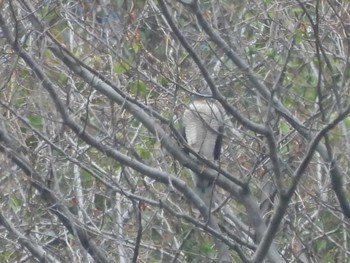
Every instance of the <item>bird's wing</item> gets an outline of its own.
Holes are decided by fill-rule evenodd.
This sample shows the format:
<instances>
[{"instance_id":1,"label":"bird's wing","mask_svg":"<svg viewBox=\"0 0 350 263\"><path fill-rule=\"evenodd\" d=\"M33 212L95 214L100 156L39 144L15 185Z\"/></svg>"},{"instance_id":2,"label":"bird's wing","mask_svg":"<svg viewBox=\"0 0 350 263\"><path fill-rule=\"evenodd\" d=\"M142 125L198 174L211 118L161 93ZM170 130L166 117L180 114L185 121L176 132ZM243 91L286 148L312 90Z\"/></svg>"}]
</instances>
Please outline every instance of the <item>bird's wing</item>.
<instances>
[{"instance_id":1,"label":"bird's wing","mask_svg":"<svg viewBox=\"0 0 350 263\"><path fill-rule=\"evenodd\" d=\"M183 120L182 120L180 125L181 133L182 136L187 143L188 143L187 137L186 134L186 130L184 126ZM188 147L184 146L183 149L184 150L186 154L190 154L189 153Z\"/></svg>"},{"instance_id":2,"label":"bird's wing","mask_svg":"<svg viewBox=\"0 0 350 263\"><path fill-rule=\"evenodd\" d=\"M224 128L224 126L220 126L218 130L218 132L215 144L214 151L214 160L218 160L220 158L221 152L222 143Z\"/></svg>"},{"instance_id":3,"label":"bird's wing","mask_svg":"<svg viewBox=\"0 0 350 263\"><path fill-rule=\"evenodd\" d=\"M184 111L183 118L184 136L189 144L193 149L195 151L207 158L211 160L216 160L219 158L221 150L222 136L223 115L221 111L216 104L210 103L206 101L194 101L189 107L189 108Z\"/></svg>"}]
</instances>

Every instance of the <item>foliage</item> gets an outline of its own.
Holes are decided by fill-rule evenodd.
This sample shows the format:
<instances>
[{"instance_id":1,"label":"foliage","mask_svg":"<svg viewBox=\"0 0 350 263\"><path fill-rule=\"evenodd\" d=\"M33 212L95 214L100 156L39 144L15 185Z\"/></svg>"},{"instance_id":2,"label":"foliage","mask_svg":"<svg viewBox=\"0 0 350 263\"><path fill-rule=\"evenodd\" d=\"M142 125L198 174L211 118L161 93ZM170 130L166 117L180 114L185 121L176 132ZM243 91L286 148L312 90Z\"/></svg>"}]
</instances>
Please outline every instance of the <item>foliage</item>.
<instances>
[{"instance_id":1,"label":"foliage","mask_svg":"<svg viewBox=\"0 0 350 263\"><path fill-rule=\"evenodd\" d=\"M1 51L0 124L0 203L0 262L189 262L219 262L220 250L217 240L224 242L229 249L232 262L349 262L349 241L350 193L346 189L349 179L350 142L349 131L350 44L349 13L350 5L347 0L329 1L321 0L305 2L272 0L258 1L197 1L181 1L147 0L82 1L5 0L0 3ZM210 164L195 160L183 150L186 146L181 135L181 114L191 99L191 94L206 86L215 91L213 98L226 110L225 137L219 167L222 173L215 181L218 200L211 217L192 189L188 169L203 171L205 177L213 176L204 172ZM216 228L209 221L216 217L220 226ZM167 6L168 16L162 4Z\"/></svg>"}]
</instances>

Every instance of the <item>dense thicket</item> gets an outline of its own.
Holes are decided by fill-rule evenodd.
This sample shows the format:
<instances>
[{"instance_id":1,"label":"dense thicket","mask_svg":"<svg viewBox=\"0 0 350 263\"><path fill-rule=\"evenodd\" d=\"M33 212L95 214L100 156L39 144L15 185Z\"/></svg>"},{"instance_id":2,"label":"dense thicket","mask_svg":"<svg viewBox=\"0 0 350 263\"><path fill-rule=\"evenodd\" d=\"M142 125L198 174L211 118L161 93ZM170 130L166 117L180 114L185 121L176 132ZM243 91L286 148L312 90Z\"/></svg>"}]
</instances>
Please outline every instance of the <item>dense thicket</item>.
<instances>
[{"instance_id":1,"label":"dense thicket","mask_svg":"<svg viewBox=\"0 0 350 263\"><path fill-rule=\"evenodd\" d=\"M218 262L227 256L234 262L349 262L349 240L350 194L348 190L350 150L349 58L350 44L350 3L346 0L287 1L185 0L78 0L1 0L0 5L0 152L0 262ZM212 89L213 97L226 111L225 134L220 162L214 164L185 154L186 145L181 135L181 115L189 103L191 95L205 87ZM193 191L189 169L215 180L218 201L208 208Z\"/></svg>"}]
</instances>

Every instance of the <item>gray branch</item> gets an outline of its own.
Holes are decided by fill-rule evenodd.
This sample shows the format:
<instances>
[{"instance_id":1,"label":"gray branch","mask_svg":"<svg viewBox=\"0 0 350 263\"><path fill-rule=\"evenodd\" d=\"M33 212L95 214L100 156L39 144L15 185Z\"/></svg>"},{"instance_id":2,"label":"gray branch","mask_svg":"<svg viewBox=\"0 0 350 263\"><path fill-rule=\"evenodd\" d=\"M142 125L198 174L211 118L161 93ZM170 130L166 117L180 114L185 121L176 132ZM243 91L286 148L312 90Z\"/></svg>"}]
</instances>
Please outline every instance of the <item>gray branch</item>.
<instances>
[{"instance_id":1,"label":"gray branch","mask_svg":"<svg viewBox=\"0 0 350 263\"><path fill-rule=\"evenodd\" d=\"M9 232L17 238L19 243L24 247L29 250L31 254L41 262L44 263L58 263L60 262L56 259L50 254L40 245L35 242L35 241L31 240L24 235L18 230L16 228L10 221L8 221L6 217L0 212L0 224L4 226ZM4 131L0 131L1 134Z\"/></svg>"}]
</instances>

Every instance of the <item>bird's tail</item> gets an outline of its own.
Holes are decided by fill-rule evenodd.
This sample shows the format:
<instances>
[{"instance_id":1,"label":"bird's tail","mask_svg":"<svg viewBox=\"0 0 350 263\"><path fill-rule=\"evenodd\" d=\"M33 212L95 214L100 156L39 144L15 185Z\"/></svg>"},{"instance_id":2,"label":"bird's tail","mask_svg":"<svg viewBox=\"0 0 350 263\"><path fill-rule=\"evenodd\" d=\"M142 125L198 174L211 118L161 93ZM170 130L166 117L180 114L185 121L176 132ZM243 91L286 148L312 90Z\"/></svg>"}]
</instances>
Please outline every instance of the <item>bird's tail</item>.
<instances>
[{"instance_id":1,"label":"bird's tail","mask_svg":"<svg viewBox=\"0 0 350 263\"><path fill-rule=\"evenodd\" d=\"M194 190L207 206L210 214L210 212L214 206L215 202L217 201L214 193L214 189L215 183L211 180L205 179L201 176L191 171L193 183L194 183ZM228 248L226 244L222 241L214 237L214 242L219 252L218 256L219 258L218 262L223 263L229 263L233 262ZM217 218L213 215L210 215L208 221L209 225L215 229L220 230Z\"/></svg>"},{"instance_id":2,"label":"bird's tail","mask_svg":"<svg viewBox=\"0 0 350 263\"><path fill-rule=\"evenodd\" d=\"M208 207L213 207L214 204L216 200L215 201L214 188L214 182L211 180L205 179L201 176L191 171L194 188L195 191Z\"/></svg>"}]
</instances>

